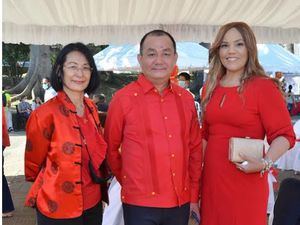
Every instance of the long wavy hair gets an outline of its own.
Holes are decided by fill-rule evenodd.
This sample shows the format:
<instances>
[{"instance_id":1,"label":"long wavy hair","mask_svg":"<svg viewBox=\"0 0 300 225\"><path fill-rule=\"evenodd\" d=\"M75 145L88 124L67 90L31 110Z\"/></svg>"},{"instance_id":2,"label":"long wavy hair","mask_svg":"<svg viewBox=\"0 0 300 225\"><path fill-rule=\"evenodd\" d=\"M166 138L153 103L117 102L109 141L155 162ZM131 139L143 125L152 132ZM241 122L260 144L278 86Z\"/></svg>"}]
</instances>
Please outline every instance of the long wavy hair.
<instances>
[{"instance_id":1,"label":"long wavy hair","mask_svg":"<svg viewBox=\"0 0 300 225\"><path fill-rule=\"evenodd\" d=\"M246 63L244 72L241 77L240 82L239 92L241 92L247 80L255 76L260 76L264 77L269 78L266 74L262 66L259 64L258 57L257 45L255 36L252 30L246 23L242 22L231 22L220 27L216 37L209 51L210 59L209 72L207 78L205 92L202 102L202 106L204 113L206 108L206 107L210 100L213 92L217 85L219 81L226 73L226 69L221 62L219 52L220 46L226 33L231 29L234 28L238 30L242 37L248 52L248 59ZM277 85L279 86L279 82Z\"/></svg>"}]
</instances>

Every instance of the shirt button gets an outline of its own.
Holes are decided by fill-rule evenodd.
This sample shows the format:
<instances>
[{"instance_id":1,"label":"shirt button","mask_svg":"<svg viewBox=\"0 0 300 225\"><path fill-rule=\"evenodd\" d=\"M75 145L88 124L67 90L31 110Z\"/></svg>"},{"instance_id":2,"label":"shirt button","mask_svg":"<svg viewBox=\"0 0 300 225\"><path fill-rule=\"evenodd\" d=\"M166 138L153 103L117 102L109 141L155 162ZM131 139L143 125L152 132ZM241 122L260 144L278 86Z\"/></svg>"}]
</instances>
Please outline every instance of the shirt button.
<instances>
[{"instance_id":1,"label":"shirt button","mask_svg":"<svg viewBox=\"0 0 300 225\"><path fill-rule=\"evenodd\" d=\"M167 120L169 118L166 116L164 116L164 119Z\"/></svg>"},{"instance_id":2,"label":"shirt button","mask_svg":"<svg viewBox=\"0 0 300 225\"><path fill-rule=\"evenodd\" d=\"M125 199L125 196L122 196L122 199Z\"/></svg>"},{"instance_id":3,"label":"shirt button","mask_svg":"<svg viewBox=\"0 0 300 225\"><path fill-rule=\"evenodd\" d=\"M155 90L153 91L157 93L158 92L157 89L153 89Z\"/></svg>"},{"instance_id":4,"label":"shirt button","mask_svg":"<svg viewBox=\"0 0 300 225\"><path fill-rule=\"evenodd\" d=\"M162 102L164 102L164 99L159 100Z\"/></svg>"},{"instance_id":5,"label":"shirt button","mask_svg":"<svg viewBox=\"0 0 300 225\"><path fill-rule=\"evenodd\" d=\"M175 176L175 173L172 173L173 177Z\"/></svg>"},{"instance_id":6,"label":"shirt button","mask_svg":"<svg viewBox=\"0 0 300 225\"><path fill-rule=\"evenodd\" d=\"M175 156L175 154L171 154L171 157L174 158Z\"/></svg>"},{"instance_id":7,"label":"shirt button","mask_svg":"<svg viewBox=\"0 0 300 225\"><path fill-rule=\"evenodd\" d=\"M181 96L183 94L180 93L177 95Z\"/></svg>"},{"instance_id":8,"label":"shirt button","mask_svg":"<svg viewBox=\"0 0 300 225\"><path fill-rule=\"evenodd\" d=\"M126 175L125 175L122 177L126 179Z\"/></svg>"},{"instance_id":9,"label":"shirt button","mask_svg":"<svg viewBox=\"0 0 300 225\"><path fill-rule=\"evenodd\" d=\"M170 138L172 138L172 135L170 134L167 136Z\"/></svg>"},{"instance_id":10,"label":"shirt button","mask_svg":"<svg viewBox=\"0 0 300 225\"><path fill-rule=\"evenodd\" d=\"M153 192L150 194L154 195L157 193Z\"/></svg>"},{"instance_id":11,"label":"shirt button","mask_svg":"<svg viewBox=\"0 0 300 225\"><path fill-rule=\"evenodd\" d=\"M186 191L187 189L185 186L184 190Z\"/></svg>"},{"instance_id":12,"label":"shirt button","mask_svg":"<svg viewBox=\"0 0 300 225\"><path fill-rule=\"evenodd\" d=\"M134 96L137 96L139 94L135 93L134 92Z\"/></svg>"}]
</instances>

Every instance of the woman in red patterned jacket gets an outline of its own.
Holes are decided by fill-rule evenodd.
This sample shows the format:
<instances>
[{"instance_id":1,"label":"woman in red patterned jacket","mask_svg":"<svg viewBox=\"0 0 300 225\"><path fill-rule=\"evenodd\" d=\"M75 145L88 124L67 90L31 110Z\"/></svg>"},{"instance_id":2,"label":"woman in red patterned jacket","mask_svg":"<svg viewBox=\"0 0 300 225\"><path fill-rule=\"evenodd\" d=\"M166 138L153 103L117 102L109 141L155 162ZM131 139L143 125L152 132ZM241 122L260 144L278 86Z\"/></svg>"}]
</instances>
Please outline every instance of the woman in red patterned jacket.
<instances>
[{"instance_id":1,"label":"woman in red patterned jacket","mask_svg":"<svg viewBox=\"0 0 300 225\"><path fill-rule=\"evenodd\" d=\"M102 131L94 102L83 96L85 93L89 94L97 88L99 82L96 67L92 55L87 47L81 43L73 43L65 46L58 55L51 76L51 85L59 94L32 112L27 124L26 132L27 138L25 157L25 172L26 180L34 182L26 199L26 206L36 207L38 225L78 225L100 225L102 221L102 208L101 201L105 196L100 190L100 181L104 181L103 176L98 169L104 160L107 146L102 136Z\"/></svg>"}]
</instances>

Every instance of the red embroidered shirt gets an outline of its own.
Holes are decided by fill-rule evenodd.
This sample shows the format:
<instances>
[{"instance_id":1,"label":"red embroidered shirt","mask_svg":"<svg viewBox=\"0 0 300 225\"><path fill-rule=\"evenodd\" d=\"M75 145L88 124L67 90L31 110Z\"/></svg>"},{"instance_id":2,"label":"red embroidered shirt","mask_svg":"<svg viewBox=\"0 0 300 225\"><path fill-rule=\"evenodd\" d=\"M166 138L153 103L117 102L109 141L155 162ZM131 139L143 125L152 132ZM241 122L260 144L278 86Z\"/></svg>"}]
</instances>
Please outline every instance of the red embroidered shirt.
<instances>
[{"instance_id":1,"label":"red embroidered shirt","mask_svg":"<svg viewBox=\"0 0 300 225\"><path fill-rule=\"evenodd\" d=\"M137 81L130 84L116 93L110 104L105 129L105 137L108 144L108 162L113 172L122 186L122 201L125 203L142 206L157 207L175 207L186 203L190 201L194 202L198 202L199 198L200 176L201 172L202 156L201 134L193 99L189 92L173 83L160 94L158 92L152 84L144 75L140 75Z\"/></svg>"}]
</instances>

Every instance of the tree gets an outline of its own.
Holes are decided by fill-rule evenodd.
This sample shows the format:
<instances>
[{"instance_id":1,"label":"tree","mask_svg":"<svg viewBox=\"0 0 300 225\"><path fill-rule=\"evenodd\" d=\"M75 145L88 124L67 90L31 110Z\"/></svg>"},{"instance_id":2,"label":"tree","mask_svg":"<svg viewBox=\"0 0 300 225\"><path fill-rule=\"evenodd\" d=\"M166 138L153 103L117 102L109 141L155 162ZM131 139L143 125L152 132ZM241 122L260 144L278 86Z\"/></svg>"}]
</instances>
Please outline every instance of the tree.
<instances>
[{"instance_id":1,"label":"tree","mask_svg":"<svg viewBox=\"0 0 300 225\"><path fill-rule=\"evenodd\" d=\"M7 92L18 95L12 96L12 101L18 100L23 96L28 96L31 92L33 97L38 96L43 99L44 90L42 89L41 84L42 79L50 76L52 65L55 61L57 54L62 47L61 45L45 46L47 45L30 45L30 65L27 73L23 79L14 87ZM92 44L87 45L93 54L94 54L100 51L108 45L96 46Z\"/></svg>"},{"instance_id":2,"label":"tree","mask_svg":"<svg viewBox=\"0 0 300 225\"><path fill-rule=\"evenodd\" d=\"M17 95L12 97L12 101L19 99L23 96L28 96L32 91L34 96L42 97L44 92L41 86L41 80L45 77L50 75L51 69L51 55L50 46L44 45L30 45L30 65L27 73L25 77L16 86L9 90L9 92Z\"/></svg>"},{"instance_id":3,"label":"tree","mask_svg":"<svg viewBox=\"0 0 300 225\"><path fill-rule=\"evenodd\" d=\"M24 62L24 63L29 60L29 45L26 45L22 43L18 44L8 44L2 43L2 56L3 74L7 75L9 76L10 84L14 84L20 81L21 79L22 73L25 72L23 66L25 65L21 65L17 62Z\"/></svg>"},{"instance_id":4,"label":"tree","mask_svg":"<svg viewBox=\"0 0 300 225\"><path fill-rule=\"evenodd\" d=\"M90 44L87 45L87 46L91 52L93 56L94 55L98 53L110 45L103 45L95 46L95 45L90 43Z\"/></svg>"}]
</instances>

